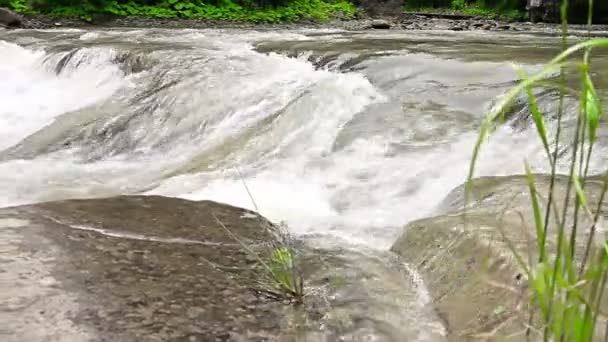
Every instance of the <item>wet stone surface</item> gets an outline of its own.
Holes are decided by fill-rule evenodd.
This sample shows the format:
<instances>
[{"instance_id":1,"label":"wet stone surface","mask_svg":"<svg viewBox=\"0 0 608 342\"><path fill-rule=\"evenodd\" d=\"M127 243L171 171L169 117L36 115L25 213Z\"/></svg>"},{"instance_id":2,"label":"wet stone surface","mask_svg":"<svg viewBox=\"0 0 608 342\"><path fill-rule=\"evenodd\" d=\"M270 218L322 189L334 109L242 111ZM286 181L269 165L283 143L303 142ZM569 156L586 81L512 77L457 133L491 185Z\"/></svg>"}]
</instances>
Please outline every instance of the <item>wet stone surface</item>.
<instances>
[{"instance_id":1,"label":"wet stone surface","mask_svg":"<svg viewBox=\"0 0 608 342\"><path fill-rule=\"evenodd\" d=\"M250 260L216 222L214 215L236 234L250 241L261 241L267 237L260 227L260 217L243 210L211 202L192 202L160 197L120 197L109 200L66 201L4 210L0 213L1 220L27 220L27 225L11 229L24 237L19 243L19 249L32 256L45 249L53 254L45 266L56 288L76 299L72 309L63 317L79 329L85 328L89 335L98 336L92 340L123 341L188 341L239 340L239 336L249 341L266 340L262 336L270 336L278 330L277 307L282 305L257 296L252 290L256 279ZM25 334L24 322L16 321L7 327L7 335L22 341L18 334ZM24 297L36 305L45 306L39 301L43 291L35 291ZM6 258L9 264L18 255L8 252ZM161 240L169 238L191 239L175 242ZM17 305L12 309L24 311L27 307ZM148 241L145 237L156 237L159 241ZM67 335L58 332L59 340ZM84 227L106 230L91 231ZM15 311L5 314L16 317ZM8 281L2 287L11 287ZM128 238L106 234L124 235ZM39 326L42 330L53 328Z\"/></svg>"},{"instance_id":2,"label":"wet stone surface","mask_svg":"<svg viewBox=\"0 0 608 342\"><path fill-rule=\"evenodd\" d=\"M465 204L464 185L458 187L449 194L438 209L438 215L408 223L403 234L390 248L419 270L430 293L432 300L440 315L444 318L450 341L488 340L517 341L526 340L525 333L529 318L529 285L524 272L513 254L513 249L524 258L534 260L538 258L530 244L536 244L532 212L525 175L524 176L482 177L473 180L467 211L462 210ZM585 188L591 208L596 208L601 192L602 184L597 177L590 177L587 181ZM567 176L557 176L554 182L554 200L558 203L564 203L566 197L568 180ZM546 194L551 183L549 175L535 175L535 185L538 193ZM589 239L588 230L578 229L576 260L580 260L585 241ZM548 228L548 253L553 253L557 235L555 224L550 224ZM589 227L589 222L581 216L580 227ZM601 209L602 216L606 217L607 209L604 204ZM571 194L570 204L575 202ZM532 322L536 326L540 326L540 322ZM531 339L538 340L535 335Z\"/></svg>"},{"instance_id":3,"label":"wet stone surface","mask_svg":"<svg viewBox=\"0 0 608 342\"><path fill-rule=\"evenodd\" d=\"M316 242L312 248L307 241L297 241L298 260L306 285L304 305L297 305L270 297L260 290L260 268L255 258L230 236L218 221L264 257L263 245L270 240L269 221L250 211L210 201L197 202L157 196L122 196L102 199L69 200L0 209L0 318L4 324L0 329L0 340L12 342L64 341L362 341L370 339L387 342L409 340L444 341L444 331L435 313L400 260L389 252L344 248Z\"/></svg>"}]
</instances>

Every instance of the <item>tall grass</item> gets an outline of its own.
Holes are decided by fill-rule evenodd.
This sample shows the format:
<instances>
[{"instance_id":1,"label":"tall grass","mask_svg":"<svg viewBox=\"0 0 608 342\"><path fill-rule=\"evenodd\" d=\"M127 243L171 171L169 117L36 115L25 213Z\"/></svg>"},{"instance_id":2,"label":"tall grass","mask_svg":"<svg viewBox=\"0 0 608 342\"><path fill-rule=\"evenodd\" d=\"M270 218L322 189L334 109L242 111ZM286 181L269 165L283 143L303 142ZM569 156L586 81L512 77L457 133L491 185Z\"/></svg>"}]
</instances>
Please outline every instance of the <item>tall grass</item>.
<instances>
[{"instance_id":1,"label":"tall grass","mask_svg":"<svg viewBox=\"0 0 608 342\"><path fill-rule=\"evenodd\" d=\"M467 194L471 192L476 162L484 141L522 93L527 97L534 127L545 152L547 167L550 171L550 182L547 193L541 193L528 163L524 161L534 225L535 241L534 259L523 257L515 248L511 248L526 275L530 286L531 307L527 337L532 339L534 334L540 334L543 341L590 341L597 339L608 341L607 314L606 286L608 277L608 242L603 234L602 207L608 187L608 170L603 174L601 190L592 192L588 189L590 164L593 157L604 110L590 74L592 69L591 58L594 48L608 47L608 39L590 39L572 46L567 47L567 0L561 2L561 11L563 51L547 63L539 73L529 75L519 69L521 80L484 119L474 150L467 181ZM577 71L581 89L574 92L580 105L576 114L575 131L571 138L564 138L565 97L574 95L572 89L566 86L565 73L572 70ZM541 113L534 90L548 86L559 92L555 130L550 132L545 122L545 113ZM556 187L558 152L565 147L569 147L569 161L565 194L558 195ZM558 84L546 83L546 77L555 72L561 72ZM589 0L589 27L591 23L593 0Z\"/></svg>"}]
</instances>

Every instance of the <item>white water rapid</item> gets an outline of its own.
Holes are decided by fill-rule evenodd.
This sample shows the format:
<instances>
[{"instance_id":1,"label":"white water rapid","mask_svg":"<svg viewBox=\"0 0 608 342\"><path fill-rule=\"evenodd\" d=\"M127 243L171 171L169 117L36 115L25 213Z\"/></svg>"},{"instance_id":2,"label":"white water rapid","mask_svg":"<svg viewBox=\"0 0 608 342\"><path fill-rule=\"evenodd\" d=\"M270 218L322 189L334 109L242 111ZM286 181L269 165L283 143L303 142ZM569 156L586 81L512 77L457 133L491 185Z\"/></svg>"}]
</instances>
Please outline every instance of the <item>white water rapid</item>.
<instances>
[{"instance_id":1,"label":"white water rapid","mask_svg":"<svg viewBox=\"0 0 608 342\"><path fill-rule=\"evenodd\" d=\"M515 79L511 66L496 53L475 59L475 44L481 37L461 35L469 49L447 49L443 35L374 37L333 32L314 32L130 31L89 32L68 30L5 34L0 42L1 93L0 122L0 148L6 149L0 168L0 205L4 206L67 198L143 192L195 199L209 199L254 208L242 182L247 184L261 212L272 220L285 220L296 234L329 234L348 242L386 249L408 221L428 215L448 191L464 181L480 117ZM479 174L508 174L521 172L523 156L538 151L528 134L505 128L494 136L480 165ZM332 49L336 57L324 65L310 63ZM256 51L255 44L276 44L275 51ZM358 58L349 71L339 67ZM295 50L300 58L286 56Z\"/></svg>"}]
</instances>

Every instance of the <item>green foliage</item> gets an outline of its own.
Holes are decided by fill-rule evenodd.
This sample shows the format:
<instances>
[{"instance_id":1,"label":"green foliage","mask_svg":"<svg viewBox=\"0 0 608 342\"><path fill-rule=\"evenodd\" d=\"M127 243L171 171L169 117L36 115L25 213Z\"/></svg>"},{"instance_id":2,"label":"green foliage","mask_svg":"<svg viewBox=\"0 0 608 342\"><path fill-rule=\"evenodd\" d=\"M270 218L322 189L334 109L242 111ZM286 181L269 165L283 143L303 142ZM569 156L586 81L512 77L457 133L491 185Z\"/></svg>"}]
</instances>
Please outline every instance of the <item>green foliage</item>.
<instances>
[{"instance_id":1,"label":"green foliage","mask_svg":"<svg viewBox=\"0 0 608 342\"><path fill-rule=\"evenodd\" d=\"M461 12L466 15L477 16L500 19L515 21L524 20L525 12L515 9L501 9L491 8L473 5L474 6L469 6L463 9Z\"/></svg>"},{"instance_id":2,"label":"green foliage","mask_svg":"<svg viewBox=\"0 0 608 342\"><path fill-rule=\"evenodd\" d=\"M28 6L27 0L0 0L0 4L21 12L31 12L35 10L55 17L76 17L88 20L98 14L107 14L117 16L134 16L164 18L183 18L225 21L241 21L265 23L271 23L307 20L326 21L335 13L341 12L344 18L353 18L355 11L354 5L346 0L233 0L218 0L206 2L199 0L99 0L78 1L68 0L35 0L31 3L33 7Z\"/></svg>"},{"instance_id":3,"label":"green foliage","mask_svg":"<svg viewBox=\"0 0 608 342\"><path fill-rule=\"evenodd\" d=\"M298 290L297 278L293 276L294 260L292 252L289 248L282 246L276 248L272 251L270 259L268 263L273 279L275 279L275 285L279 291L284 289L295 294Z\"/></svg>"},{"instance_id":4,"label":"green foliage","mask_svg":"<svg viewBox=\"0 0 608 342\"><path fill-rule=\"evenodd\" d=\"M6 7L20 13L33 13L33 11L26 0L0 0L0 7Z\"/></svg>"},{"instance_id":5,"label":"green foliage","mask_svg":"<svg viewBox=\"0 0 608 342\"><path fill-rule=\"evenodd\" d=\"M452 0L451 7L452 9L457 10L462 10L466 8L467 6L465 0Z\"/></svg>"},{"instance_id":6,"label":"green foliage","mask_svg":"<svg viewBox=\"0 0 608 342\"><path fill-rule=\"evenodd\" d=\"M408 0L403 7L405 11L450 14L457 14L475 16L513 21L523 20L525 15L525 8L518 6L519 2L502 1L494 2L483 0L472 1L462 0L439 1L421 0Z\"/></svg>"}]
</instances>

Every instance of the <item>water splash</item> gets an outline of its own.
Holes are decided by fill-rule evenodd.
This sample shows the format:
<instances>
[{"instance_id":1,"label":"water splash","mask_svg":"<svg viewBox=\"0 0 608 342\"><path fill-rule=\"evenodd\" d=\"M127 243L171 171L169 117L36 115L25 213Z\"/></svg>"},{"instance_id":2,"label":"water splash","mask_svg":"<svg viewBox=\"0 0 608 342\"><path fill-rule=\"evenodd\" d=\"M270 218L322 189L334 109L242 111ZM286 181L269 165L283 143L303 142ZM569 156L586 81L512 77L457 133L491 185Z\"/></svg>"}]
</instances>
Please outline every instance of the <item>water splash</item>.
<instances>
[{"instance_id":1,"label":"water splash","mask_svg":"<svg viewBox=\"0 0 608 342\"><path fill-rule=\"evenodd\" d=\"M126 84L122 73L116 65L111 63L111 53L101 54L107 50L100 49L80 50L77 54L77 62L63 65L64 72L57 76L55 70L66 54L55 54L51 56L40 50L32 51L11 43L0 40L0 73L3 77L0 87L0 94L2 94L2 106L0 106L0 150L10 147L50 123L58 116L96 103L109 97Z\"/></svg>"},{"instance_id":2,"label":"water splash","mask_svg":"<svg viewBox=\"0 0 608 342\"><path fill-rule=\"evenodd\" d=\"M87 32L74 30L57 33L45 32L26 48L7 42L0 42L0 67L10 80L0 85L7 98L0 110L0 149L18 144L4 153L0 169L0 206L56 199L144 193L213 200L254 208L234 168L239 168L263 214L274 221L286 221L295 234L327 234L378 249L387 248L407 222L432 213L445 195L465 179L480 116L517 78L505 56L520 57L534 67L537 61L513 44L470 58L460 56L470 40L475 50L480 38L462 34L451 48L441 48L449 38L434 34L422 37L394 35L385 40L339 32L311 35L300 32L183 31L141 30ZM505 125L494 135L479 162L478 175L520 174L524 156L533 161L542 152L530 129L515 130ZM137 73L124 72L122 55L154 61ZM309 60L314 56L333 56L330 63L318 69ZM285 56L267 49L261 53L253 47L258 42L271 42ZM26 41L28 33L8 35L10 39ZM352 66L346 74L339 71L345 60Z\"/></svg>"}]
</instances>

